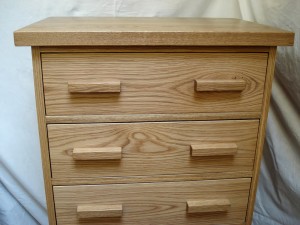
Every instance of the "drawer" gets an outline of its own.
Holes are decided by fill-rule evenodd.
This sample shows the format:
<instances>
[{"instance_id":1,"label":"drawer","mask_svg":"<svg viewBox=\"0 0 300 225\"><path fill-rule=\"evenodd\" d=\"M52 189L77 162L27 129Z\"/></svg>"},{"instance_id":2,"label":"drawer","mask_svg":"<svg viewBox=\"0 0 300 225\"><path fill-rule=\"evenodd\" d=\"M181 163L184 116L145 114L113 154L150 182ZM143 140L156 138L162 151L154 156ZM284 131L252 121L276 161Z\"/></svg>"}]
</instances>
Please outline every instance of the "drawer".
<instances>
[{"instance_id":1,"label":"drawer","mask_svg":"<svg viewBox=\"0 0 300 225\"><path fill-rule=\"evenodd\" d=\"M91 115L146 114L197 113L229 113L251 112L260 115L267 62L268 53L43 53L42 58L42 64L46 111L47 115Z\"/></svg>"},{"instance_id":2,"label":"drawer","mask_svg":"<svg viewBox=\"0 0 300 225\"><path fill-rule=\"evenodd\" d=\"M96 224L121 224L125 225L129 224L160 225L170 224L185 225L191 224L195 225L236 224L243 224L245 220L250 184L250 179L242 179L203 181L172 182L128 184L98 185L60 186L54 186L53 190L56 209L57 221L57 225Z\"/></svg>"},{"instance_id":3,"label":"drawer","mask_svg":"<svg viewBox=\"0 0 300 225\"><path fill-rule=\"evenodd\" d=\"M122 123L78 124L54 124L48 125L48 130L52 175L54 179L63 181L77 179L76 183L83 183L90 178L94 183L97 178L104 177L144 176L163 175L195 174L200 177L213 176L220 176L220 173L230 173L235 177L241 176L242 172L248 171L248 175L252 173L258 128L258 120L236 120L232 121L210 121L176 122Z\"/></svg>"}]
</instances>

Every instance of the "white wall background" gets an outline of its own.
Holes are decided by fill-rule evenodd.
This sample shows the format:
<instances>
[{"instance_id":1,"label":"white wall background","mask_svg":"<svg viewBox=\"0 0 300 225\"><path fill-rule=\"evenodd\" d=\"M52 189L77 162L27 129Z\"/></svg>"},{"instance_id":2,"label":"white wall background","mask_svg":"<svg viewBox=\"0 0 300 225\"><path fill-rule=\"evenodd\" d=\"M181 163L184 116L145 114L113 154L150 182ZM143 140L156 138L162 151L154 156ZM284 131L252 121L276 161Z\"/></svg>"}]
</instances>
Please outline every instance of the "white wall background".
<instances>
[{"instance_id":1,"label":"white wall background","mask_svg":"<svg viewBox=\"0 0 300 225\"><path fill-rule=\"evenodd\" d=\"M300 0L154 0L77 0L73 1L51 0L0 0L0 225L25 225L48 224L46 209L37 126L30 47L15 47L13 41L13 31L19 28L50 16L127 16L136 17L140 16L177 17L211 17L240 18L271 25L296 32L295 47L280 47L278 53L276 69L276 78L273 85L271 108L268 121L267 138L255 211L254 220L254 225L300 225L300 130L299 119L300 103L300 53L299 48Z\"/></svg>"}]
</instances>

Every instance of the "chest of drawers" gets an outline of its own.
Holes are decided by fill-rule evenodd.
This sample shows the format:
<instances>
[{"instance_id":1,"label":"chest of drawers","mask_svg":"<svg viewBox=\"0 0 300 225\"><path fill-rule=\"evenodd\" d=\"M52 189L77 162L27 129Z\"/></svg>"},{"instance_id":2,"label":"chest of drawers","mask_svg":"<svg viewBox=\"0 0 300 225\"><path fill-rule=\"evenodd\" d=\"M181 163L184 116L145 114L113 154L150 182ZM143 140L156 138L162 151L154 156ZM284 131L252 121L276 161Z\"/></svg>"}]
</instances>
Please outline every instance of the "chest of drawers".
<instances>
[{"instance_id":1,"label":"chest of drawers","mask_svg":"<svg viewBox=\"0 0 300 225\"><path fill-rule=\"evenodd\" d=\"M14 35L16 46L32 46L33 65L39 129L48 213L50 225L101 224L119 225L150 224L251 224L261 157L275 62L276 45L293 45L293 33L249 22L232 19L136 18L49 18L16 31Z\"/></svg>"}]
</instances>

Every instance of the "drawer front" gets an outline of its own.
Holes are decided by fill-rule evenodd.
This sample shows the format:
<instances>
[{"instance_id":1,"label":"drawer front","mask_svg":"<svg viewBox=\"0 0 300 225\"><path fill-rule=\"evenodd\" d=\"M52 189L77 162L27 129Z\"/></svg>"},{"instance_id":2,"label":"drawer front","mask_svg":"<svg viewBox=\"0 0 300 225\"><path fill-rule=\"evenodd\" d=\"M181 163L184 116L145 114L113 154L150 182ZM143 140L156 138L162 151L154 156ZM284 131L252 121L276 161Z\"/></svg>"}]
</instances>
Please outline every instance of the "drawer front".
<instances>
[{"instance_id":1,"label":"drawer front","mask_svg":"<svg viewBox=\"0 0 300 225\"><path fill-rule=\"evenodd\" d=\"M251 112L259 114L261 110L263 90L264 86L267 61L267 53L62 53L50 54L44 53L42 57L43 76L46 110L46 115L82 115L147 114L192 113L200 113Z\"/></svg>"},{"instance_id":2,"label":"drawer front","mask_svg":"<svg viewBox=\"0 0 300 225\"><path fill-rule=\"evenodd\" d=\"M206 121L184 122L162 122L140 123L113 123L91 124L54 124L48 125L48 130L52 175L54 179L68 180L77 179L95 179L102 177L145 176L162 175L193 174L204 176L209 173L214 173L218 174L227 172L236 173L235 177L239 177L241 172L252 171L255 151L258 127L258 120L239 121Z\"/></svg>"},{"instance_id":3,"label":"drawer front","mask_svg":"<svg viewBox=\"0 0 300 225\"><path fill-rule=\"evenodd\" d=\"M250 183L250 179L242 179L203 181L171 182L159 183L124 184L102 185L57 186L53 187L57 219L57 225L96 224L116 224L130 225L135 224L154 225L152 224L160 225L171 224L184 225L191 224L195 225L236 224L243 224L245 220Z\"/></svg>"}]
</instances>

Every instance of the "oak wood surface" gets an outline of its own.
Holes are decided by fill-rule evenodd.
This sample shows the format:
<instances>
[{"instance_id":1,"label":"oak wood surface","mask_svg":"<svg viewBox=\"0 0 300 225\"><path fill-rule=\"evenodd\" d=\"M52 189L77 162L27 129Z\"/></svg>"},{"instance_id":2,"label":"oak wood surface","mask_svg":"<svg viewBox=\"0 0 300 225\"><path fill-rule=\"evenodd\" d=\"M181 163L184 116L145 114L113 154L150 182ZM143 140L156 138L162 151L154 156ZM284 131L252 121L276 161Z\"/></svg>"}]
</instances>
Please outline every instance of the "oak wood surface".
<instances>
[{"instance_id":1,"label":"oak wood surface","mask_svg":"<svg viewBox=\"0 0 300 225\"><path fill-rule=\"evenodd\" d=\"M276 54L276 47L272 47L274 48L270 48L266 78L266 82L265 87L263 101L262 113L262 117L260 120L258 136L256 151L255 157L255 161L253 169L253 176L251 184L251 187L249 195L249 200L247 212L246 224L251 225L255 202L258 183L260 171L260 167L262 156L265 138L265 134L266 130L268 114L272 87L272 83L274 75L275 64Z\"/></svg>"},{"instance_id":2,"label":"oak wood surface","mask_svg":"<svg viewBox=\"0 0 300 225\"><path fill-rule=\"evenodd\" d=\"M220 120L229 119L233 120L240 119L256 119L260 118L260 112L243 112L225 113L219 112L221 113L193 113L181 114L177 113L171 114L135 114L129 115L131 114L125 115L92 115L58 116L46 116L46 122L49 124L59 124L82 123L95 123L99 122L103 123L114 122L148 122L171 121L182 121L215 120Z\"/></svg>"},{"instance_id":3,"label":"oak wood surface","mask_svg":"<svg viewBox=\"0 0 300 225\"><path fill-rule=\"evenodd\" d=\"M252 171L257 134L258 124L258 120L241 121L169 122L159 123L120 123L92 124L48 125L48 133L53 179L63 179L81 178L84 184L85 178L96 179L103 177L108 177L141 176L187 174L196 174L201 175L210 173L237 172L236 176L239 177L239 171ZM114 147L117 146L122 147L122 159L113 161L109 160L93 161L95 160L77 161L72 158L72 151L74 147L79 148L91 148ZM237 154L233 156L201 157L192 157L190 154L190 145L204 143L236 143L239 150Z\"/></svg>"},{"instance_id":4,"label":"oak wood surface","mask_svg":"<svg viewBox=\"0 0 300 225\"><path fill-rule=\"evenodd\" d=\"M195 80L195 91L200 92L212 91L210 92L218 91L243 91L246 87L246 81L242 79L197 79L199 80Z\"/></svg>"},{"instance_id":5,"label":"oak wood surface","mask_svg":"<svg viewBox=\"0 0 300 225\"><path fill-rule=\"evenodd\" d=\"M77 45L95 46L99 45L106 46L125 46L129 45L152 46L162 45L181 46L198 46L263 46L292 45L294 40L294 34L295 33L251 22L235 19L192 18L136 18L120 17L116 18L90 17L51 17L46 19L25 27L14 32L15 46L79 46Z\"/></svg>"},{"instance_id":6,"label":"oak wood surface","mask_svg":"<svg viewBox=\"0 0 300 225\"><path fill-rule=\"evenodd\" d=\"M251 112L260 113L261 109L267 59L267 54L261 53L152 53L145 54L133 53L81 53L59 54L42 54L44 87L46 107L46 113L51 116L82 115L156 114L173 113L204 113ZM96 82L103 79L116 79L122 82L122 93L94 94L85 93L70 94L68 90L68 82ZM194 79L242 79L247 83L244 92L194 92Z\"/></svg>"},{"instance_id":7,"label":"oak wood surface","mask_svg":"<svg viewBox=\"0 0 300 225\"><path fill-rule=\"evenodd\" d=\"M243 224L245 220L245 214L250 183L250 179L233 179L231 180L193 181L183 182L144 183L136 184L90 185L66 186L54 186L54 193L58 224L71 225L84 224L91 224L95 225L106 224L119 224L126 225L139 224L150 225L154 224L159 225L172 224L185 225L189 224L198 225L228 224L232 225L237 224ZM90 220L79 220L76 215L77 211L77 204L103 204L107 205L114 204L123 204L123 214L121 219L108 219L102 218ZM194 214L187 214L186 209L186 202L191 199L206 200L223 199L227 199L231 202L231 206L227 212L206 213Z\"/></svg>"},{"instance_id":8,"label":"oak wood surface","mask_svg":"<svg viewBox=\"0 0 300 225\"><path fill-rule=\"evenodd\" d=\"M254 23L233 19L162 18L49 18L14 32L15 45L43 46L32 48L33 65L37 110L49 224L56 225L56 214L58 224L115 224L162 224L251 224L259 175L275 61L276 45L293 45L294 33ZM115 218L93 218L102 216L119 217ZM119 82L106 82L110 78ZM228 180L219 180L225 178L236 178ZM200 121L196 120L219 120L215 121Z\"/></svg>"},{"instance_id":9,"label":"oak wood surface","mask_svg":"<svg viewBox=\"0 0 300 225\"><path fill-rule=\"evenodd\" d=\"M112 147L92 148L77 148L75 147L72 152L72 155L73 159L78 160L110 160L121 159L122 155L122 148L118 147Z\"/></svg>"},{"instance_id":10,"label":"oak wood surface","mask_svg":"<svg viewBox=\"0 0 300 225\"><path fill-rule=\"evenodd\" d=\"M48 138L46 125L45 112L44 98L43 91L42 74L41 65L40 52L38 47L32 47L32 54L33 70L35 89L36 107L38 123L39 134L40 142L41 154L44 182L47 210L48 215L49 225L56 225L55 208L54 203L52 186L51 179L52 174L51 173L51 168L48 147Z\"/></svg>"},{"instance_id":11,"label":"oak wood surface","mask_svg":"<svg viewBox=\"0 0 300 225\"><path fill-rule=\"evenodd\" d=\"M260 53L264 52L268 54L270 47L266 46L218 46L157 46L41 46L40 51L44 53L93 53L97 52L98 53L104 53L127 52L134 53L132 52L141 53L159 52L157 53L166 52L170 52L174 53L183 52L189 53L196 52L208 53L209 52L221 53L227 52L236 53L247 52L245 53L252 52Z\"/></svg>"},{"instance_id":12,"label":"oak wood surface","mask_svg":"<svg viewBox=\"0 0 300 225\"><path fill-rule=\"evenodd\" d=\"M225 212L227 212L229 209L231 205L231 204L230 200L226 199L212 199L198 200L194 199L192 200L188 200L187 203L187 211L189 214L198 213Z\"/></svg>"},{"instance_id":13,"label":"oak wood surface","mask_svg":"<svg viewBox=\"0 0 300 225\"><path fill-rule=\"evenodd\" d=\"M236 153L237 155L238 147L236 143L204 143L206 142L199 144L191 145L191 155L194 157L213 156L221 156L230 155L234 156Z\"/></svg>"},{"instance_id":14,"label":"oak wood surface","mask_svg":"<svg viewBox=\"0 0 300 225\"><path fill-rule=\"evenodd\" d=\"M104 81L99 79L99 81L97 82L85 82L83 81L79 82L75 81L71 82L68 82L68 91L71 93L119 93L121 90L121 85L120 81L116 80L106 80Z\"/></svg>"},{"instance_id":15,"label":"oak wood surface","mask_svg":"<svg viewBox=\"0 0 300 225\"><path fill-rule=\"evenodd\" d=\"M114 176L100 177L96 179L94 178L84 178L80 177L70 178L52 178L52 185L64 185L69 186L87 184L85 185L112 184L120 184L139 183L143 183L148 182L146 183L163 182L170 182L193 181L207 180L216 179L231 179L239 177L240 178L251 178L253 171L246 171L226 172L226 171L221 173L219 172L214 173L196 174L182 174L162 175L140 176L126 176L122 177L118 176Z\"/></svg>"},{"instance_id":16,"label":"oak wood surface","mask_svg":"<svg viewBox=\"0 0 300 225\"><path fill-rule=\"evenodd\" d=\"M84 205L78 205L77 208L77 217L81 219L84 218L110 218L121 217L122 215L123 209L121 204L115 205L117 204L104 205L90 204L86 204Z\"/></svg>"}]
</instances>

